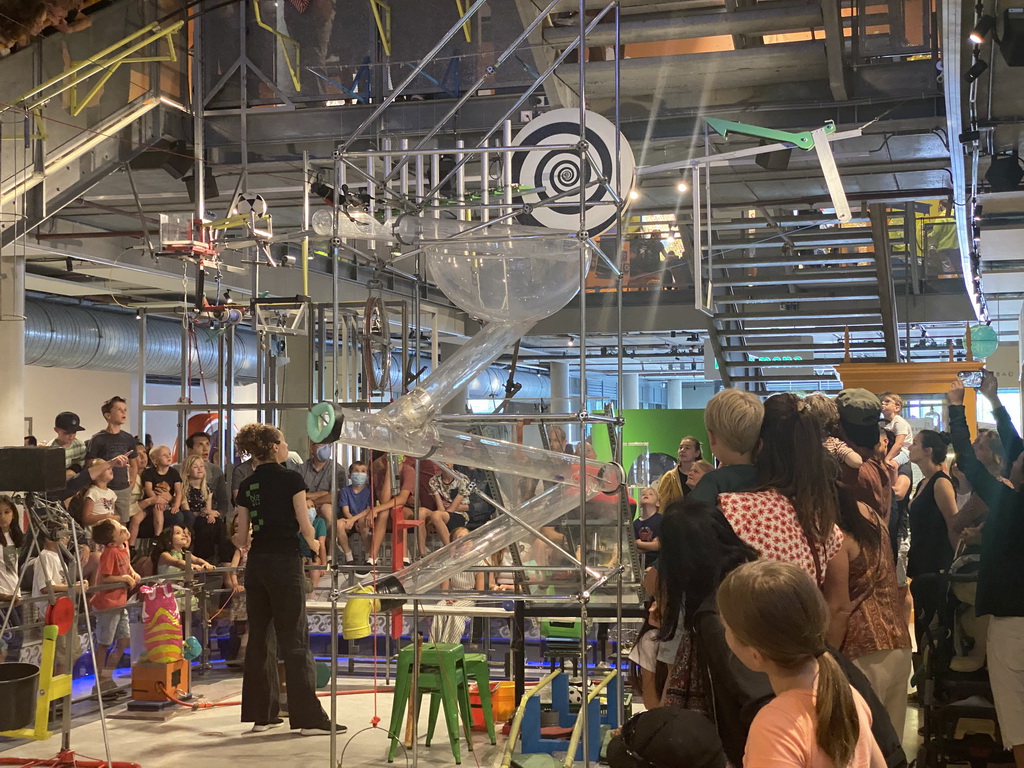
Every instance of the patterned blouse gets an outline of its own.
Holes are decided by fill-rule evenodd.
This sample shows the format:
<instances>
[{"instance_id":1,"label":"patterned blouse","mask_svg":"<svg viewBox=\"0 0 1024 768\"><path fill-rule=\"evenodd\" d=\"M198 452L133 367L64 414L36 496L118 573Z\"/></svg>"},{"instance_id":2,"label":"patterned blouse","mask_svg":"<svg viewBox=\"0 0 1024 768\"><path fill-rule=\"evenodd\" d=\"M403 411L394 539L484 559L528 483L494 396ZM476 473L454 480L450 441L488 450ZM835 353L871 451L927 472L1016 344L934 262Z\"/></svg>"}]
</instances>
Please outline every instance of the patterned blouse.
<instances>
[{"instance_id":1,"label":"patterned blouse","mask_svg":"<svg viewBox=\"0 0 1024 768\"><path fill-rule=\"evenodd\" d=\"M860 543L859 552L849 563L849 591L854 607L849 619L847 633L839 650L852 660L875 651L901 649L909 649L911 645L908 623L902 620L903 602L897 582L887 526L878 520L881 536L879 544L871 548Z\"/></svg>"},{"instance_id":2,"label":"patterned blouse","mask_svg":"<svg viewBox=\"0 0 1024 768\"><path fill-rule=\"evenodd\" d=\"M456 497L461 495L463 501L468 503L470 495L475 488L474 484L466 477L460 473L456 473L456 477L449 478L443 472L430 478L428 485L432 493L440 494L446 509Z\"/></svg>"},{"instance_id":3,"label":"patterned blouse","mask_svg":"<svg viewBox=\"0 0 1024 768\"><path fill-rule=\"evenodd\" d=\"M761 558L794 563L804 569L822 586L828 562L835 556L841 547L844 536L839 527L835 525L824 544L817 544L819 569L816 565L809 542L800 525L792 502L775 488L761 491L740 493L725 493L718 496L719 508L739 538L759 552Z\"/></svg>"}]
</instances>

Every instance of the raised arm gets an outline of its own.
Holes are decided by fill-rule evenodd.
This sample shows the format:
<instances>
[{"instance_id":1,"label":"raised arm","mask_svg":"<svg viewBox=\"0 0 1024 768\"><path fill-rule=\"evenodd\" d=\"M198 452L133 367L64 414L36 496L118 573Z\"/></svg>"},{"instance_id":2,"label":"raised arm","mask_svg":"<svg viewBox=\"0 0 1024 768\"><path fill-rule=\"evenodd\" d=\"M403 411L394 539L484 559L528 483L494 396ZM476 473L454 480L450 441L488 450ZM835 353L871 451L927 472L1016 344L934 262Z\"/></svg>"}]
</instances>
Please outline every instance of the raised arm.
<instances>
[{"instance_id":1,"label":"raised arm","mask_svg":"<svg viewBox=\"0 0 1024 768\"><path fill-rule=\"evenodd\" d=\"M1009 468L1020 454L1024 451L1024 443L1012 422L1008 412L999 400L998 391L998 379L994 373L986 370L983 374L983 379L979 391L991 404L1004 454L1004 474L1008 473Z\"/></svg>"},{"instance_id":2,"label":"raised arm","mask_svg":"<svg viewBox=\"0 0 1024 768\"><path fill-rule=\"evenodd\" d=\"M952 443L961 470L965 474L972 486L986 504L992 509L998 504L1006 486L995 478L977 459L972 445L964 407L964 385L958 378L952 382L947 393Z\"/></svg>"}]
</instances>

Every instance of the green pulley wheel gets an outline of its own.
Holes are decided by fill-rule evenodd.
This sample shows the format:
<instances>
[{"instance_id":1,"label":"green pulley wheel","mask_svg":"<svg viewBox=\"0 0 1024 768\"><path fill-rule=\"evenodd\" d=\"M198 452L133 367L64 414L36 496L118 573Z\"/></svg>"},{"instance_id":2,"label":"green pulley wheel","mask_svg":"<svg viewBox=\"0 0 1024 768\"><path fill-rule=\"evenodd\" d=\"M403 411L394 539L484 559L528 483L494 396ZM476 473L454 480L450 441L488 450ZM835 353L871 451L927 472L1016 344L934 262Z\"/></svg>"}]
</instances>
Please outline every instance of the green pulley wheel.
<instances>
[{"instance_id":1,"label":"green pulley wheel","mask_svg":"<svg viewBox=\"0 0 1024 768\"><path fill-rule=\"evenodd\" d=\"M306 426L308 437L315 443L320 444L338 441L343 421L341 415L332 403L322 402L315 405L307 415Z\"/></svg>"}]
</instances>

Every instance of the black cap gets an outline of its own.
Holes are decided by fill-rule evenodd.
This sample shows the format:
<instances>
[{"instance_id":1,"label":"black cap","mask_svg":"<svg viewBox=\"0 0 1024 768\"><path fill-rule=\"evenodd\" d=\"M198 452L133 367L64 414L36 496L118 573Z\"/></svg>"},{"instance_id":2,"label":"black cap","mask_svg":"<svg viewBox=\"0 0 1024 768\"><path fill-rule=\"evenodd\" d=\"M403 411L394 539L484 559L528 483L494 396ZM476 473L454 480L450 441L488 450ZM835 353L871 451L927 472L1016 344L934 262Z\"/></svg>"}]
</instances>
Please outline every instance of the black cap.
<instances>
[{"instance_id":1,"label":"black cap","mask_svg":"<svg viewBox=\"0 0 1024 768\"><path fill-rule=\"evenodd\" d=\"M621 736L613 739L608 746L608 764L614 768L675 768L680 765L689 768L725 768L726 758L718 732L709 719L699 712L671 707L659 707L639 714L624 724Z\"/></svg>"},{"instance_id":2,"label":"black cap","mask_svg":"<svg viewBox=\"0 0 1024 768\"><path fill-rule=\"evenodd\" d=\"M75 433L82 431L79 416L72 412L61 412L56 417L54 427L69 433Z\"/></svg>"}]
</instances>

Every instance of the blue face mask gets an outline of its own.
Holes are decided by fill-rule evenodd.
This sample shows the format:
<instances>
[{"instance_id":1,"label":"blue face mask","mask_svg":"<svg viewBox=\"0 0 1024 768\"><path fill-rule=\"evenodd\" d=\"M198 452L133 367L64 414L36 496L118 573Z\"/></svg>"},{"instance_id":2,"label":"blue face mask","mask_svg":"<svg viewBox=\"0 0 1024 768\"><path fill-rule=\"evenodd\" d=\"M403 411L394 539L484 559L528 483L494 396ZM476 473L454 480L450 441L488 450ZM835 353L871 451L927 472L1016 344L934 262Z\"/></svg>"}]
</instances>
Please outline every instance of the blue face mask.
<instances>
[{"instance_id":1,"label":"blue face mask","mask_svg":"<svg viewBox=\"0 0 1024 768\"><path fill-rule=\"evenodd\" d=\"M316 451L316 454L319 460L325 462L330 460L331 456L331 446L326 444L318 447Z\"/></svg>"},{"instance_id":2,"label":"blue face mask","mask_svg":"<svg viewBox=\"0 0 1024 768\"><path fill-rule=\"evenodd\" d=\"M358 486L364 486L367 481L367 473L352 473L351 478L353 485Z\"/></svg>"},{"instance_id":3,"label":"blue face mask","mask_svg":"<svg viewBox=\"0 0 1024 768\"><path fill-rule=\"evenodd\" d=\"M307 512L308 512L310 523L312 523L316 520L317 516L317 512L315 508L308 508Z\"/></svg>"}]
</instances>

